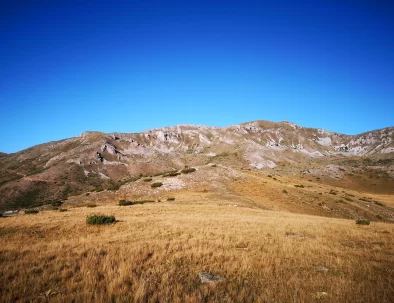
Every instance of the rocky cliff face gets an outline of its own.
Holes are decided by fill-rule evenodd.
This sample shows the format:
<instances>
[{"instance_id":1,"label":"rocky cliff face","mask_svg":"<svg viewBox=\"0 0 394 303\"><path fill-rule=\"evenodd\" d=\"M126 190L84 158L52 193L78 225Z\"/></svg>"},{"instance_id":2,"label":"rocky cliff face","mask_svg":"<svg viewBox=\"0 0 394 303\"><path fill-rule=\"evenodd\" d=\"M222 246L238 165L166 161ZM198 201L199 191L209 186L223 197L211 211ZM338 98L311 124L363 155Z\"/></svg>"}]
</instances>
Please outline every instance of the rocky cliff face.
<instances>
[{"instance_id":1,"label":"rocky cliff face","mask_svg":"<svg viewBox=\"0 0 394 303\"><path fill-rule=\"evenodd\" d=\"M185 166L196 166L218 162L234 167L253 169L277 169L284 166L299 167L302 162L306 166L309 161L324 161L332 157L348 159L355 157L383 157L392 160L394 151L394 127L387 128L353 136L335 133L320 129L305 128L286 121L278 123L263 121L256 121L223 128L188 125L160 128L134 134L118 133L107 134L96 132L86 132L77 137L35 146L17 153L8 155L0 155L0 205L17 206L24 206L41 201L64 199L71 195L93 190L116 189L123 184L141 175L149 175L181 168ZM390 173L392 164L387 164L382 169Z\"/></svg>"}]
</instances>

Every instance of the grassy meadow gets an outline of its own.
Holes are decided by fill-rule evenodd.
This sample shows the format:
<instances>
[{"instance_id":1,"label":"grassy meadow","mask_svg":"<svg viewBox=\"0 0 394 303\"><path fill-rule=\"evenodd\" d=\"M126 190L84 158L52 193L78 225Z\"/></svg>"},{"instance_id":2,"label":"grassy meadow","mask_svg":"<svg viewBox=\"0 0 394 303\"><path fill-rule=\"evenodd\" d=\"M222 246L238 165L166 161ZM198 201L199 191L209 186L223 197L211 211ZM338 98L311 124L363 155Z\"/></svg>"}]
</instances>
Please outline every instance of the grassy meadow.
<instances>
[{"instance_id":1,"label":"grassy meadow","mask_svg":"<svg viewBox=\"0 0 394 303\"><path fill-rule=\"evenodd\" d=\"M224 200L181 202L178 196L175 202L159 202L128 206L117 206L118 201L93 208L85 207L75 207L63 212L49 210L30 215L21 215L0 219L0 301L5 302L392 302L394 295L394 224L373 221L369 226L356 225L354 220L339 219L263 210L258 208L237 206ZM117 223L103 226L93 226L86 224L86 217L94 213L99 213L116 216ZM216 283L201 283L198 274L203 271L208 271L226 280Z\"/></svg>"}]
</instances>

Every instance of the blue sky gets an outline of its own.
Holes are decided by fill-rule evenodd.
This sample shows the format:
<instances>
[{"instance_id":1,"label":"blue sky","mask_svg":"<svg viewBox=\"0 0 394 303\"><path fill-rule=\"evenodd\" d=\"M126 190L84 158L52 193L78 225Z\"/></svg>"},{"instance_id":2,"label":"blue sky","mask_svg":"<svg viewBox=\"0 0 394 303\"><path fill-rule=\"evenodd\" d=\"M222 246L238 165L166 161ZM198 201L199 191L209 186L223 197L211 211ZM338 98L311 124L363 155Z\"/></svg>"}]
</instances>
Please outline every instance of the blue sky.
<instances>
[{"instance_id":1,"label":"blue sky","mask_svg":"<svg viewBox=\"0 0 394 303\"><path fill-rule=\"evenodd\" d=\"M183 123L225 126L254 120L291 121L303 126L318 127L342 133L353 134L394 125L394 5L388 1L261 1L206 1L202 0L174 1L60 1L11 1L0 10L0 102L1 107L0 132L0 151L11 153L41 143L76 136L87 130L107 132L137 132L156 127L169 126Z\"/></svg>"}]
</instances>

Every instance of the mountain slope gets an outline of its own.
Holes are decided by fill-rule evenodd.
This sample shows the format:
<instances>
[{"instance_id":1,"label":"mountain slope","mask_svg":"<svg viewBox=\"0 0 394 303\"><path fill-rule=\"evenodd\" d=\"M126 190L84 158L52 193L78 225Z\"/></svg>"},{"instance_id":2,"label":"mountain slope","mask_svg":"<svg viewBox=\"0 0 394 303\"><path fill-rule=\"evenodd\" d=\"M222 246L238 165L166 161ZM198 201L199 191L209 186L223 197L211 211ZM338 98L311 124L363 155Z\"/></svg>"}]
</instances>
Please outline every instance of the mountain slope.
<instances>
[{"instance_id":1,"label":"mountain slope","mask_svg":"<svg viewBox=\"0 0 394 303\"><path fill-rule=\"evenodd\" d=\"M200 166L210 163L215 163L236 169L247 169L270 170L284 173L318 177L329 183L344 180L351 185L351 180L356 179L344 172L349 167L361 173L363 181L365 168L370 174L383 175L373 190L390 192L390 181L394 174L393 154L394 150L394 128L392 127L351 136L331 132L321 129L305 128L286 121L278 123L263 121L254 121L224 128L188 125L160 128L132 134L118 133L106 134L98 132L86 132L77 137L35 146L17 153L1 156L0 161L0 206L8 208L13 207L21 207L64 199L70 196L90 191L114 190L142 175L151 175L180 169L186 166ZM326 167L332 163L331 169Z\"/></svg>"}]
</instances>

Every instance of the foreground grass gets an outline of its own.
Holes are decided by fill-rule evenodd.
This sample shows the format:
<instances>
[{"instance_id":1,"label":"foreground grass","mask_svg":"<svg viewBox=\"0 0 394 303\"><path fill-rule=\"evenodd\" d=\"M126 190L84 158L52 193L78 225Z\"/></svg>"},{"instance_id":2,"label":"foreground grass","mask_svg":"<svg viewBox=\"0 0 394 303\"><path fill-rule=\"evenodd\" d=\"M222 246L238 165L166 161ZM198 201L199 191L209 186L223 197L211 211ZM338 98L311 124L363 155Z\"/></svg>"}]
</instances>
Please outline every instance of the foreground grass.
<instances>
[{"instance_id":1,"label":"foreground grass","mask_svg":"<svg viewBox=\"0 0 394 303\"><path fill-rule=\"evenodd\" d=\"M99 206L94 210L87 208L75 208L63 213L52 211L41 212L35 216L19 216L0 220L0 234L2 241L0 249L0 284L1 302L43 300L73 302L291 302L390 302L394 296L393 281L394 225L384 223L373 223L369 226L359 226L354 221L275 212L249 208L212 205L178 204L173 202L136 205L131 208L114 206ZM118 223L107 226L90 226L85 223L86 216L96 211L115 215ZM197 274L202 271L209 271L227 279L214 286L200 283ZM319 266L329 270L319 271Z\"/></svg>"}]
</instances>

